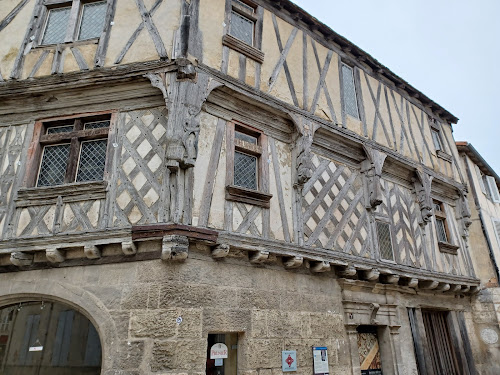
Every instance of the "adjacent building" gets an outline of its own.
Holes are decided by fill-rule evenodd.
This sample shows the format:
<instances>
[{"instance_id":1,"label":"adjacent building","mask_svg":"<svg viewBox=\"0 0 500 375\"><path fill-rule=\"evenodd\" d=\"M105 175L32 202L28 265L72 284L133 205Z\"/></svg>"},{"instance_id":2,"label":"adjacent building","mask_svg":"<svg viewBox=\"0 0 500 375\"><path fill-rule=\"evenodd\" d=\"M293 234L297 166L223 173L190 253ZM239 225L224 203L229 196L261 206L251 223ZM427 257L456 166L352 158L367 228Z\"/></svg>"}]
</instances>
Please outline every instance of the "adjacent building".
<instances>
[{"instance_id":1,"label":"adjacent building","mask_svg":"<svg viewBox=\"0 0 500 375\"><path fill-rule=\"evenodd\" d=\"M481 303L483 272L495 283L495 269L477 270L471 228L475 225L467 182L470 178L453 139L452 126L458 119L362 50L287 0L2 0L0 18L0 374L175 374L274 375L296 365L298 374L498 374L498 325L491 321L490 300Z\"/></svg>"}]
</instances>

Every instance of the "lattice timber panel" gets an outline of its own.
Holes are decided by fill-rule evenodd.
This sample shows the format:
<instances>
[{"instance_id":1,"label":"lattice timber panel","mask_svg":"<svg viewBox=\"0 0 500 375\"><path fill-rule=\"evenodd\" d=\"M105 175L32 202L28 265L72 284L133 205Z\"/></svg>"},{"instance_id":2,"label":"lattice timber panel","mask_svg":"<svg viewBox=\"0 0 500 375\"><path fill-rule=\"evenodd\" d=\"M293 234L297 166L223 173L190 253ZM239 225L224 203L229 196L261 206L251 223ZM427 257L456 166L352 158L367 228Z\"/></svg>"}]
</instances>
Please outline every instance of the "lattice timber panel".
<instances>
[{"instance_id":1,"label":"lattice timber panel","mask_svg":"<svg viewBox=\"0 0 500 375\"><path fill-rule=\"evenodd\" d=\"M233 203L233 224L232 228L234 232L239 233L247 234L257 236L261 236L263 233L262 227L263 223L262 212L263 209L259 207L245 204L241 203Z\"/></svg>"},{"instance_id":2,"label":"lattice timber panel","mask_svg":"<svg viewBox=\"0 0 500 375\"><path fill-rule=\"evenodd\" d=\"M395 235L394 242L395 256L398 263L416 267L424 267L428 266L430 261L426 259L427 255L423 250L423 245L421 229L419 223L420 209L415 197L410 190L396 185L390 182L385 181L382 185L386 200L387 208L392 221Z\"/></svg>"},{"instance_id":3,"label":"lattice timber panel","mask_svg":"<svg viewBox=\"0 0 500 375\"><path fill-rule=\"evenodd\" d=\"M158 222L159 211L162 207L161 198L166 188L163 184L165 177L164 155L165 155L164 147L166 143L167 111L164 107L130 112L125 115L123 122L119 127L118 139L122 142L121 154L119 159L117 170L116 195L113 221L116 226L133 224L152 223Z\"/></svg>"},{"instance_id":4,"label":"lattice timber panel","mask_svg":"<svg viewBox=\"0 0 500 375\"><path fill-rule=\"evenodd\" d=\"M365 257L370 257L367 214L363 204L363 192L361 179L358 172L347 167L316 156L312 157L315 170L312 177L304 187L302 203L305 241L307 245L325 248Z\"/></svg>"},{"instance_id":5,"label":"lattice timber panel","mask_svg":"<svg viewBox=\"0 0 500 375\"><path fill-rule=\"evenodd\" d=\"M104 207L104 200L95 200L91 201L77 202L67 204L64 206L61 224L61 232L77 232L94 230L104 226L102 222L104 215L103 209Z\"/></svg>"},{"instance_id":6,"label":"lattice timber panel","mask_svg":"<svg viewBox=\"0 0 500 375\"><path fill-rule=\"evenodd\" d=\"M12 197L13 185L20 166L21 153L26 131L26 126L15 126L11 127L0 127L0 239L4 234L3 229L7 219L6 217L9 203Z\"/></svg>"}]
</instances>

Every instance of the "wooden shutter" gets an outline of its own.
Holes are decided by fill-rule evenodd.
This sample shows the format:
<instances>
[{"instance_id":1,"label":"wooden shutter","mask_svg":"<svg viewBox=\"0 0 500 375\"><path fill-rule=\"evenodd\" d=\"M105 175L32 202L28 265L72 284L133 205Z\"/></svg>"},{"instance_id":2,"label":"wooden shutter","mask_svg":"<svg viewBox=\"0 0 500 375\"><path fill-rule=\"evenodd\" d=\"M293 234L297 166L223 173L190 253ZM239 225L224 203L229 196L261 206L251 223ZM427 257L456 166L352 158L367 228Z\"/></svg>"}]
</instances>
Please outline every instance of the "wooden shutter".
<instances>
[{"instance_id":1,"label":"wooden shutter","mask_svg":"<svg viewBox=\"0 0 500 375\"><path fill-rule=\"evenodd\" d=\"M497 240L497 241L500 246L500 219L498 219L492 218L492 221L493 225Z\"/></svg>"},{"instance_id":2,"label":"wooden shutter","mask_svg":"<svg viewBox=\"0 0 500 375\"><path fill-rule=\"evenodd\" d=\"M498 203L500 203L500 195L496 182L495 178L491 176L486 176L486 178L488 185L492 201Z\"/></svg>"},{"instance_id":3,"label":"wooden shutter","mask_svg":"<svg viewBox=\"0 0 500 375\"><path fill-rule=\"evenodd\" d=\"M424 350L422 341L421 340L421 335L419 334L417 322L416 309L414 308L409 308L408 311L410 326L412 334L416 360L418 369L418 373L421 375L427 375L428 373L426 367Z\"/></svg>"},{"instance_id":4,"label":"wooden shutter","mask_svg":"<svg viewBox=\"0 0 500 375\"><path fill-rule=\"evenodd\" d=\"M477 176L481 190L484 194L487 194L486 189L484 182L482 173L481 173L479 168L476 164L475 167L475 168Z\"/></svg>"}]
</instances>

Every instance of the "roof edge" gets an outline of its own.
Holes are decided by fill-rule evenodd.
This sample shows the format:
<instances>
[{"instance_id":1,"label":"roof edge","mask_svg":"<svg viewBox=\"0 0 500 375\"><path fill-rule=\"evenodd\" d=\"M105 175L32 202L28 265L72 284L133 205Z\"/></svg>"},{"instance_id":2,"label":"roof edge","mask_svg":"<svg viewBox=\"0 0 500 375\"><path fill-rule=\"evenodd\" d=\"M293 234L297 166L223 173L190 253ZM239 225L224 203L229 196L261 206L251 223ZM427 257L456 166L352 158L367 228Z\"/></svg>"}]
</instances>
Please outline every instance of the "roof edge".
<instances>
[{"instance_id":1,"label":"roof edge","mask_svg":"<svg viewBox=\"0 0 500 375\"><path fill-rule=\"evenodd\" d=\"M465 153L480 169L485 175L489 175L494 177L497 185L500 189L500 178L494 170L471 144L465 141L456 141L456 145L459 152Z\"/></svg>"}]
</instances>

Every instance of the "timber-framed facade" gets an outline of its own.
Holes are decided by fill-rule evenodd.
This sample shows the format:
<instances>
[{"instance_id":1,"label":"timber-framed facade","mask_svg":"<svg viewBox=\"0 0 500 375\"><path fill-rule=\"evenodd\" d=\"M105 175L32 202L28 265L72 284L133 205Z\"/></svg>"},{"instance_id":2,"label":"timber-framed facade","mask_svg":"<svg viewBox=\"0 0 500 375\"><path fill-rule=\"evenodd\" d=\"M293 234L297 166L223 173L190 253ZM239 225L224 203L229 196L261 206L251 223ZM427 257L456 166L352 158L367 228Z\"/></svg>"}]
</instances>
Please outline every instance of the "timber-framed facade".
<instances>
[{"instance_id":1,"label":"timber-framed facade","mask_svg":"<svg viewBox=\"0 0 500 375\"><path fill-rule=\"evenodd\" d=\"M326 347L330 374L358 374L373 364L385 374L492 373L490 363L499 349L495 342L486 351L475 326L476 300L481 287L473 266L469 228L471 224L465 173L451 130L458 119L348 41L288 1L246 0L111 0L96 2L37 0L8 0L0 15L0 155L0 309L6 313L6 354L14 336L12 322L18 315L30 320L30 331L21 338L29 356L12 361L0 359L2 370L31 365L46 371L71 368L74 374L92 365L99 374L162 373L268 375L282 371L281 350L296 351L300 374L313 373L312 347ZM61 352L72 336L83 335L89 343L79 355ZM222 365L211 358L209 344L226 342L229 352ZM65 311L56 318L24 311L38 309L44 302ZM377 360L360 354L379 346ZM48 344L31 342L44 332ZM95 334L101 339L97 352Z\"/></svg>"}]
</instances>

